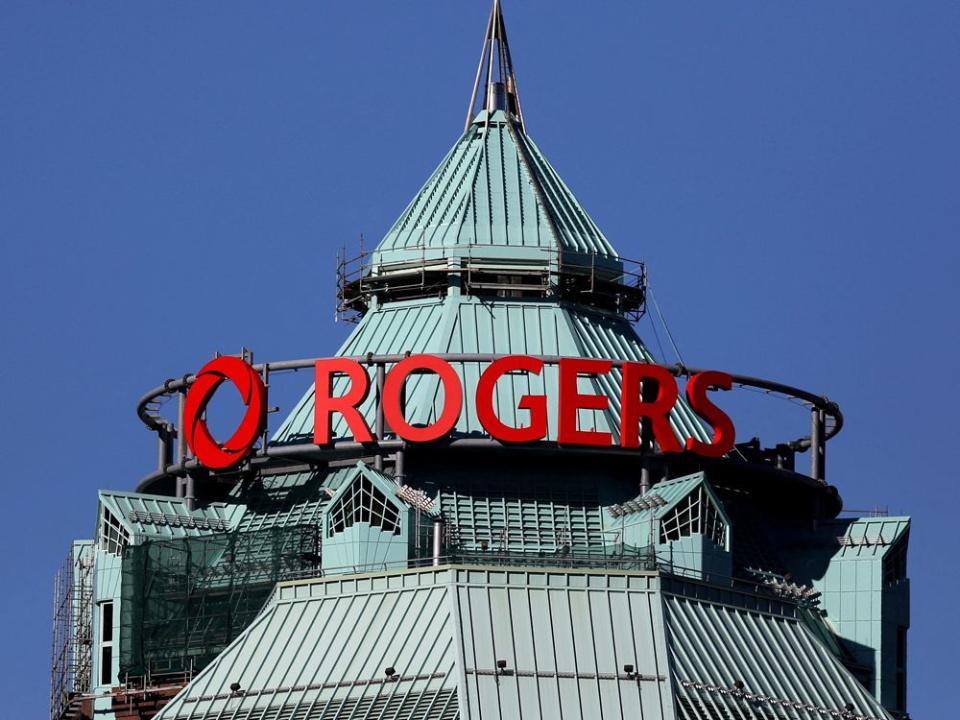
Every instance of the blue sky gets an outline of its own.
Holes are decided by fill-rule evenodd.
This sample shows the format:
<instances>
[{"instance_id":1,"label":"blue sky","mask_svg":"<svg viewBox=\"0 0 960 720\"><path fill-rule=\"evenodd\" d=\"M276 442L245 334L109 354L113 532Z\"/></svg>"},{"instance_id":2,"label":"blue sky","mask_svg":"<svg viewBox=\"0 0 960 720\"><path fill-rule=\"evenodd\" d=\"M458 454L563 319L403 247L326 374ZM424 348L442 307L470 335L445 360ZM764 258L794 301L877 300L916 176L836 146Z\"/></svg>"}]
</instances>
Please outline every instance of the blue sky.
<instances>
[{"instance_id":1,"label":"blue sky","mask_svg":"<svg viewBox=\"0 0 960 720\"><path fill-rule=\"evenodd\" d=\"M42 717L47 703L51 578L71 539L93 535L97 488L131 489L156 459L151 437L135 418L136 398L164 379L197 369L214 352L253 347L261 360L331 354L350 328L333 323L333 261L339 245L379 239L454 141L462 125L488 4L479 2L85 3L4 1L0 7L0 213L2 332L0 443L5 457L1 616L7 619L0 657L5 717ZM916 717L946 717L958 634L956 415L958 396L957 270L960 229L960 4L953 2L514 2L505 8L529 131L620 252L648 262L652 286L687 363L774 378L826 393L840 402L849 424L829 448L828 475L852 508L887 507L914 517L909 570L914 594L910 660L911 709ZM738 407L739 434L774 441L806 431L806 414L788 403L752 398ZM647 320L638 329L657 350Z\"/></svg>"}]
</instances>

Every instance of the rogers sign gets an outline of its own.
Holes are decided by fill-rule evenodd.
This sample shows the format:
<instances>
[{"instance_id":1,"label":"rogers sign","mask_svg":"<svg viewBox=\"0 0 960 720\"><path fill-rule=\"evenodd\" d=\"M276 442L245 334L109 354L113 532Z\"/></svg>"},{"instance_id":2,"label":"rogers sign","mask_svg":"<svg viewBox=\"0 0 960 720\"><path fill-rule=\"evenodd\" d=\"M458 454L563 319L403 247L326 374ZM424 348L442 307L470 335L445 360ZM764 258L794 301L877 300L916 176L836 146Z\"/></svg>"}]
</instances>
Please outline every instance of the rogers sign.
<instances>
[{"instance_id":1,"label":"rogers sign","mask_svg":"<svg viewBox=\"0 0 960 720\"><path fill-rule=\"evenodd\" d=\"M266 426L266 391L258 373L242 359L221 357L204 366L189 389L185 403L185 439L199 462L215 470L235 466L248 454ZM719 457L733 449L736 431L730 418L708 398L709 389L731 389L731 375L717 371L703 371L690 376L684 388L688 404L713 430L710 443L688 437L682 446L672 430L669 417L680 392L673 373L655 364L629 362L621 363L620 447L639 448L641 420L648 420L655 441L665 453L689 452L706 457ZM426 443L444 438L455 428L463 408L463 384L451 363L434 355L414 355L396 362L385 377L381 402L385 420L397 437L412 443ZM329 446L334 440L331 430L334 414L342 417L356 442L374 444L374 438L360 408L372 388L367 369L357 361L346 357L317 360L315 367L314 445ZM529 424L520 428L506 424L498 417L494 403L496 382L506 374L542 374L545 362L532 356L514 355L494 359L479 377L474 398L477 417L489 436L505 443L531 443L546 439L548 423L547 395L523 395L517 406L529 413ZM601 447L614 445L611 432L578 429L577 417L580 409L608 410L609 399L606 395L582 394L578 388L578 377L607 375L613 368L612 360L564 358L558 360L557 442L561 445ZM234 435L221 446L211 437L202 415L216 388L228 379L236 384L247 407L245 418ZM435 373L443 387L443 405L433 424L416 427L407 421L402 406L403 389L409 375ZM334 379L344 376L348 381L345 392L334 394ZM656 391L640 394L646 383Z\"/></svg>"}]
</instances>

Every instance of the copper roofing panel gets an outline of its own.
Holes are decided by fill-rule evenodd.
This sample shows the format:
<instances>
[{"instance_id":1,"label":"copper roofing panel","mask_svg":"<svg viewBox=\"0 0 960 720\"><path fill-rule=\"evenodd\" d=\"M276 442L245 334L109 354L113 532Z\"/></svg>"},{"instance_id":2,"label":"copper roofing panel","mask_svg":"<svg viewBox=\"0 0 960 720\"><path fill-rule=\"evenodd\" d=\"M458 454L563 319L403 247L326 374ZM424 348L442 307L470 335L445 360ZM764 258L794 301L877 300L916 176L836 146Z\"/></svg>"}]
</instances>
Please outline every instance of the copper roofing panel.
<instances>
[{"instance_id":1,"label":"copper roofing panel","mask_svg":"<svg viewBox=\"0 0 960 720\"><path fill-rule=\"evenodd\" d=\"M882 707L814 636L805 625L792 616L752 610L665 594L664 598L670 649L678 701L678 715L685 720L714 720L721 717L748 718L780 717L813 720L838 716L849 702L858 716L885 720L890 717Z\"/></svg>"},{"instance_id":2,"label":"copper roofing panel","mask_svg":"<svg viewBox=\"0 0 960 720\"><path fill-rule=\"evenodd\" d=\"M329 499L322 495L314 499L291 504L283 508L271 511L249 512L244 516L238 528L239 532L250 532L275 527L286 527L310 524L319 524L323 508Z\"/></svg>"},{"instance_id":3,"label":"copper roofing panel","mask_svg":"<svg viewBox=\"0 0 960 720\"><path fill-rule=\"evenodd\" d=\"M574 572L523 569L501 570L480 568L458 570L456 600L463 645L463 668L468 717L502 720L521 718L668 720L675 718L657 576L648 573ZM497 677L497 661L504 661L509 676ZM632 665L632 677L623 669Z\"/></svg>"},{"instance_id":4,"label":"copper roofing panel","mask_svg":"<svg viewBox=\"0 0 960 720\"><path fill-rule=\"evenodd\" d=\"M563 571L451 567L279 584L260 617L160 713L155 720L254 720L315 720L393 718L426 720L536 718L673 720L673 697L656 576L649 573L568 573ZM635 675L626 674L622 666L633 665ZM398 677L387 682L387 667Z\"/></svg>"},{"instance_id":5,"label":"copper roofing panel","mask_svg":"<svg viewBox=\"0 0 960 720\"><path fill-rule=\"evenodd\" d=\"M483 112L467 129L388 232L377 249L376 262L388 262L404 258L402 251L425 248L450 248L458 246L508 246L516 248L543 248L616 257L616 252L531 139L509 122L502 111L496 111L488 120Z\"/></svg>"},{"instance_id":6,"label":"copper roofing panel","mask_svg":"<svg viewBox=\"0 0 960 720\"><path fill-rule=\"evenodd\" d=\"M437 583L432 572L281 584L258 619L161 712L155 720L202 718L234 720L257 718L315 720L415 717L427 720L451 720L459 715L455 669L456 652L450 617L452 608L444 585ZM397 680L388 682L385 670L394 667ZM236 682L240 691L229 689Z\"/></svg>"},{"instance_id":7,"label":"copper roofing panel","mask_svg":"<svg viewBox=\"0 0 960 720\"><path fill-rule=\"evenodd\" d=\"M638 495L631 500L625 501L617 507L623 510L623 514L617 513L617 517L629 517L631 522L649 519L659 520L669 512L696 487L702 484L724 522L729 526L731 522L722 502L716 494L703 472L699 472L690 475L665 481L656 482L647 493ZM606 523L612 527L620 526L624 521L617 519L610 519Z\"/></svg>"},{"instance_id":8,"label":"copper roofing panel","mask_svg":"<svg viewBox=\"0 0 960 720\"><path fill-rule=\"evenodd\" d=\"M246 508L242 506L219 503L213 503L189 510L183 498L100 490L99 497L101 504L113 513L133 536L139 535L154 538L168 538L191 537L233 530Z\"/></svg>"},{"instance_id":9,"label":"copper roofing panel","mask_svg":"<svg viewBox=\"0 0 960 720\"><path fill-rule=\"evenodd\" d=\"M878 517L877 518L839 519L824 524L823 531L832 530L840 548L838 555L845 558L855 557L862 558L870 558L882 555L910 529L910 517Z\"/></svg>"}]
</instances>

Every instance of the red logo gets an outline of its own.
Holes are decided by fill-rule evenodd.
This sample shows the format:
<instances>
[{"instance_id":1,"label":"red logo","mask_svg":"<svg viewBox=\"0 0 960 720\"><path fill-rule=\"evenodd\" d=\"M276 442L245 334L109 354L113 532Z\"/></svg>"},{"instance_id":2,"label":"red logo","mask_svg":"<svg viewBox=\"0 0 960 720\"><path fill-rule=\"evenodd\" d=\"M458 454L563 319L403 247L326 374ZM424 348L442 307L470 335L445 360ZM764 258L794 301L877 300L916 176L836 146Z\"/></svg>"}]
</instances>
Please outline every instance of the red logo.
<instances>
[{"instance_id":1,"label":"red logo","mask_svg":"<svg viewBox=\"0 0 960 720\"><path fill-rule=\"evenodd\" d=\"M705 371L692 375L685 386L686 398L692 410L714 428L710 443L688 437L682 446L671 426L671 413L679 397L679 386L669 370L654 364L627 361L621 365L620 446L639 449L641 421L648 421L660 450L666 453L692 452L705 457L720 457L734 448L735 428L729 417L708 399L708 390L732 388L732 377L723 372ZM463 389L460 377L446 360L432 355L414 355L397 362L386 375L381 402L385 420L399 438L416 443L440 439L452 431L462 411ZM364 444L374 440L360 407L369 395L370 379L364 367L351 358L331 358L316 361L314 443L321 447L332 443L332 415L341 414L354 440ZM522 395L518 401L518 408L528 411L531 418L527 427L510 427L499 418L495 407L495 385L507 373L541 374L545 362L532 356L501 356L482 372L476 384L475 403L478 420L490 436L503 442L522 443L541 441L548 435L548 404L546 395ZM579 378L607 375L613 368L612 360L561 358L558 363L557 442L561 445L612 446L614 438L610 432L579 428L580 409L608 410L610 397L580 392ZM427 371L437 375L443 388L443 408L428 427L413 426L407 421L401 402L404 384L410 373ZM350 381L345 393L333 395L334 377L344 376ZM641 391L646 383L654 390L647 399Z\"/></svg>"},{"instance_id":2,"label":"red logo","mask_svg":"<svg viewBox=\"0 0 960 720\"><path fill-rule=\"evenodd\" d=\"M184 407L184 431L187 444L200 463L209 468L219 470L233 467L244 459L264 430L266 422L267 400L266 389L260 376L249 364L240 358L224 356L210 361L198 372L186 395ZM222 446L210 434L204 416L207 405L219 387L227 379L236 386L247 409L244 418L232 436Z\"/></svg>"}]
</instances>

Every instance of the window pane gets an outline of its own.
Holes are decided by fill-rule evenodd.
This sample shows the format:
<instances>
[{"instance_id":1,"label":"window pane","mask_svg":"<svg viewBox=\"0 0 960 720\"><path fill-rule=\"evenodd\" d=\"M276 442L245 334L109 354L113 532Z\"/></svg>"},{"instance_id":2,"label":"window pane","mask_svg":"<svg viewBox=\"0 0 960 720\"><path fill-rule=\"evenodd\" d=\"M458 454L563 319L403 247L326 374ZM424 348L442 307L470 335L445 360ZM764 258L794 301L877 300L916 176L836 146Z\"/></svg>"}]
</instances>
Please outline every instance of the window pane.
<instances>
[{"instance_id":1,"label":"window pane","mask_svg":"<svg viewBox=\"0 0 960 720\"><path fill-rule=\"evenodd\" d=\"M105 642L110 642L113 638L113 602L107 602L102 604L101 621L101 639Z\"/></svg>"},{"instance_id":2,"label":"window pane","mask_svg":"<svg viewBox=\"0 0 960 720\"><path fill-rule=\"evenodd\" d=\"M112 646L107 646L102 648L101 654L100 673L100 685L107 685L111 684L112 678Z\"/></svg>"}]
</instances>

